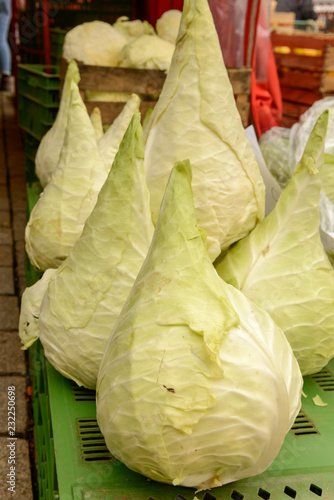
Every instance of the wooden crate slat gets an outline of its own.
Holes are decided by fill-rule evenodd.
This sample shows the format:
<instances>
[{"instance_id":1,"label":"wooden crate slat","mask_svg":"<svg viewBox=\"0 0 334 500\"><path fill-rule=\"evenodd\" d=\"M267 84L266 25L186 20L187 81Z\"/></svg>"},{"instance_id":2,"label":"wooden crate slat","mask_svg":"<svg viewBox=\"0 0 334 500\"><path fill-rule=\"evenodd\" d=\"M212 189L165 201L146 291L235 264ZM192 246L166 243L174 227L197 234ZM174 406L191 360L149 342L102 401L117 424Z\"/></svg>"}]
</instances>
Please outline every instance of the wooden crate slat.
<instances>
[{"instance_id":1,"label":"wooden crate slat","mask_svg":"<svg viewBox=\"0 0 334 500\"><path fill-rule=\"evenodd\" d=\"M317 100L321 99L323 97L321 93L316 91L311 91L303 89L295 88L291 87L281 86L281 92L283 101L289 101L294 102L301 103L309 107Z\"/></svg>"},{"instance_id":2,"label":"wooden crate slat","mask_svg":"<svg viewBox=\"0 0 334 500\"><path fill-rule=\"evenodd\" d=\"M284 54L279 53L275 52L275 58L277 67L282 67L303 69L311 71L317 70L322 71L324 63L324 56L313 56L299 55L294 53Z\"/></svg>"},{"instance_id":3,"label":"wooden crate slat","mask_svg":"<svg viewBox=\"0 0 334 500\"><path fill-rule=\"evenodd\" d=\"M86 65L77 61L80 73L79 89L89 113L96 107L100 108L103 124L111 124L124 107L125 102L89 101L85 98L85 91L100 91L130 93L136 93L140 95L142 99L140 109L143 118L148 109L154 107L160 94L166 78L165 72L157 70L136 69L131 68L106 67ZM244 68L227 68L228 75L231 83L237 106L244 127L248 126L250 113L251 68L246 67ZM60 70L61 90L63 85L68 64L62 57L60 64Z\"/></svg>"},{"instance_id":4,"label":"wooden crate slat","mask_svg":"<svg viewBox=\"0 0 334 500\"><path fill-rule=\"evenodd\" d=\"M278 70L279 79L281 86L286 86L317 91L319 90L321 81L321 73L316 74L316 73L296 71L282 71Z\"/></svg>"},{"instance_id":5,"label":"wooden crate slat","mask_svg":"<svg viewBox=\"0 0 334 500\"><path fill-rule=\"evenodd\" d=\"M280 33L274 29L271 34L271 39L273 47L307 48L324 51L326 47L327 43L334 46L334 35L329 34L315 33L310 34L310 32L301 32L301 30L295 30L290 33Z\"/></svg>"},{"instance_id":6,"label":"wooden crate slat","mask_svg":"<svg viewBox=\"0 0 334 500\"><path fill-rule=\"evenodd\" d=\"M101 113L102 123L108 125L112 123L122 110L126 102L104 102L98 101L94 102L90 100L89 102L85 102L88 113L91 114L91 113L95 107L99 108ZM142 116L142 120L144 119L147 111L151 108L153 108L156 103L155 101L141 101L140 106L140 111Z\"/></svg>"},{"instance_id":7,"label":"wooden crate slat","mask_svg":"<svg viewBox=\"0 0 334 500\"><path fill-rule=\"evenodd\" d=\"M280 125L281 127L290 128L291 128L294 123L298 122L298 118L296 117L292 117L287 115L283 115L281 120Z\"/></svg>"},{"instance_id":8,"label":"wooden crate slat","mask_svg":"<svg viewBox=\"0 0 334 500\"><path fill-rule=\"evenodd\" d=\"M310 108L309 107L309 106L299 103L287 101L283 101L283 114L291 117L295 117L298 120L301 115Z\"/></svg>"},{"instance_id":9,"label":"wooden crate slat","mask_svg":"<svg viewBox=\"0 0 334 500\"><path fill-rule=\"evenodd\" d=\"M251 68L227 68L229 79L233 88L233 91L235 95L242 94L250 94L251 82L251 75L252 71Z\"/></svg>"}]
</instances>

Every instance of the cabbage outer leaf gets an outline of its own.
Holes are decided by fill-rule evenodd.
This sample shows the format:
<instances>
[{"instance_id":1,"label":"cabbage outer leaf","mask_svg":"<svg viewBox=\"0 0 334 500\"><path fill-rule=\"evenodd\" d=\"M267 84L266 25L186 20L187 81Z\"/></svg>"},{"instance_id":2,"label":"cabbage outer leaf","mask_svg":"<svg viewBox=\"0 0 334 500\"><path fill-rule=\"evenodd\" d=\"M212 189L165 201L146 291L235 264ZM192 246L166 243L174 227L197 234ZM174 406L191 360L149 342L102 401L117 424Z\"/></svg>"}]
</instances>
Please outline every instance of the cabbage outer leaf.
<instances>
[{"instance_id":1,"label":"cabbage outer leaf","mask_svg":"<svg viewBox=\"0 0 334 500\"><path fill-rule=\"evenodd\" d=\"M111 453L130 468L157 481L204 489L262 472L274 459L300 407L302 379L297 362L283 333L266 313L248 301L243 294L220 279L210 261L195 216L188 160L176 163L169 180L149 252L114 328L101 363L97 385L97 419Z\"/></svg>"},{"instance_id":2,"label":"cabbage outer leaf","mask_svg":"<svg viewBox=\"0 0 334 500\"><path fill-rule=\"evenodd\" d=\"M64 142L68 119L71 96L71 82L73 81L78 84L80 80L80 73L76 61L72 60L68 65L64 81L64 84L59 105L59 109L55 120L52 126L42 138L36 153L35 162L35 172L39 180L42 187L44 187L49 181L58 163L62 147Z\"/></svg>"},{"instance_id":3,"label":"cabbage outer leaf","mask_svg":"<svg viewBox=\"0 0 334 500\"><path fill-rule=\"evenodd\" d=\"M84 104L80 95L78 85L71 81L71 96L70 113L63 146L57 167L32 211L25 230L26 249L30 260L33 265L42 270L52 267L57 268L66 257L81 233L85 222L94 207L99 192L107 176L108 171L101 157L94 133L94 129Z\"/></svg>"},{"instance_id":4,"label":"cabbage outer leaf","mask_svg":"<svg viewBox=\"0 0 334 500\"><path fill-rule=\"evenodd\" d=\"M51 268L44 272L41 278L33 285L25 289L22 295L21 302L19 322L19 336L23 345L22 349L28 349L39 337L39 319L41 304L43 298L48 286L50 279L55 273L57 269Z\"/></svg>"},{"instance_id":5,"label":"cabbage outer leaf","mask_svg":"<svg viewBox=\"0 0 334 500\"><path fill-rule=\"evenodd\" d=\"M95 207L85 224L82 234L65 260L51 279L42 302L39 318L39 332L46 356L53 366L65 376L88 388L95 389L98 369L110 334L146 256L154 230L150 212L149 195L145 179L145 170L143 160L144 149L140 117L140 113L135 113L116 156L113 166L106 181L101 190Z\"/></svg>"},{"instance_id":6,"label":"cabbage outer leaf","mask_svg":"<svg viewBox=\"0 0 334 500\"><path fill-rule=\"evenodd\" d=\"M139 110L141 99L137 94L132 94L124 106L122 110L107 130L103 136L99 139L98 144L101 155L108 169L110 169L112 165L121 142L126 131L134 114L138 112Z\"/></svg>"},{"instance_id":7,"label":"cabbage outer leaf","mask_svg":"<svg viewBox=\"0 0 334 500\"><path fill-rule=\"evenodd\" d=\"M334 272L322 245L319 234L319 205L321 186L321 177L320 172L323 162L324 141L326 136L328 112L324 112L318 120L310 136L302 158L272 212L245 238L236 244L216 266L218 274L227 282L239 289L249 298L267 310L286 335L293 349L304 375L315 373L322 369L334 355Z\"/></svg>"},{"instance_id":8,"label":"cabbage outer leaf","mask_svg":"<svg viewBox=\"0 0 334 500\"><path fill-rule=\"evenodd\" d=\"M94 108L90 116L91 121L94 129L95 135L96 140L99 140L104 134L102 119L101 112L99 107L94 107Z\"/></svg>"},{"instance_id":9,"label":"cabbage outer leaf","mask_svg":"<svg viewBox=\"0 0 334 500\"><path fill-rule=\"evenodd\" d=\"M158 101L153 111L150 122L144 132L145 148L145 162L148 186L150 191L153 223L156 222L161 202L170 172L176 161L187 158L191 161L193 174L192 184L194 195L196 214L199 226L207 232L208 251L212 261L234 242L245 236L264 217L264 184L250 143L246 136L236 105L231 84L225 67L217 34L207 0L185 0L177 42L169 71Z\"/></svg>"}]
</instances>

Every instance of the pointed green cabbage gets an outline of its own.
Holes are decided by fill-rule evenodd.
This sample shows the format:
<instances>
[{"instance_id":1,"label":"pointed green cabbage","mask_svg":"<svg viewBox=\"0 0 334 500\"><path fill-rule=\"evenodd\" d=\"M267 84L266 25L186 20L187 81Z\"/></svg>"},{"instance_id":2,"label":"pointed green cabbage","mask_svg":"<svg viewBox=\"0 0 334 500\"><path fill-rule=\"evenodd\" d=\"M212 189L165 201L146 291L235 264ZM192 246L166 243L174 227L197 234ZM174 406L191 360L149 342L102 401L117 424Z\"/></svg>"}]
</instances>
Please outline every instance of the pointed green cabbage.
<instances>
[{"instance_id":1,"label":"pointed green cabbage","mask_svg":"<svg viewBox=\"0 0 334 500\"><path fill-rule=\"evenodd\" d=\"M96 107L95 106L90 116L91 121L94 129L95 135L96 140L99 140L104 134L102 119L100 108Z\"/></svg>"},{"instance_id":2,"label":"pointed green cabbage","mask_svg":"<svg viewBox=\"0 0 334 500\"><path fill-rule=\"evenodd\" d=\"M39 311L39 337L42 343L46 357L63 375L88 388L95 389L98 370L110 334L145 258L153 235L153 224L151 220L148 189L146 185L143 158L144 147L140 122L140 114L136 112L123 139L108 177L100 192L96 206L87 220L82 234L64 262L51 277ZM32 344L28 333L20 335L26 346ZM22 321L22 332L26 330Z\"/></svg>"},{"instance_id":3,"label":"pointed green cabbage","mask_svg":"<svg viewBox=\"0 0 334 500\"><path fill-rule=\"evenodd\" d=\"M98 194L107 176L108 171L101 157L95 136L93 126L81 97L78 86L72 80L71 85L71 110L65 135L65 139L57 167L32 211L25 232L26 250L32 264L42 271L50 267L57 268L66 257L81 233L85 222L96 202Z\"/></svg>"},{"instance_id":4,"label":"pointed green cabbage","mask_svg":"<svg viewBox=\"0 0 334 500\"><path fill-rule=\"evenodd\" d=\"M302 379L297 362L284 335L267 313L249 302L243 294L219 278L206 251L203 235L196 222L188 161L177 163L172 171L148 254L115 326L102 360L97 383L97 416L99 425L111 453L131 469L157 481L204 489L213 487L262 472L275 458L300 407Z\"/></svg>"},{"instance_id":5,"label":"pointed green cabbage","mask_svg":"<svg viewBox=\"0 0 334 500\"><path fill-rule=\"evenodd\" d=\"M48 183L58 163L62 147L64 142L68 119L71 95L71 82L73 81L78 84L80 80L79 70L76 62L73 60L68 65L66 73L58 111L55 121L52 126L43 137L36 152L35 163L35 172L43 188Z\"/></svg>"},{"instance_id":6,"label":"pointed green cabbage","mask_svg":"<svg viewBox=\"0 0 334 500\"><path fill-rule=\"evenodd\" d=\"M141 99L137 94L131 94L130 98L126 103L120 113L112 123L103 136L99 139L98 144L101 155L108 168L110 169L124 135L134 114L138 112L139 110Z\"/></svg>"},{"instance_id":7,"label":"pointed green cabbage","mask_svg":"<svg viewBox=\"0 0 334 500\"><path fill-rule=\"evenodd\" d=\"M319 234L319 205L321 185L321 176L319 172L323 163L323 154L327 125L328 113L324 112L318 120L310 136L302 158L272 212L245 238L236 244L216 266L219 275L226 281L240 290L249 298L268 311L277 324L281 327L290 343L296 356L303 374L312 374L322 369L334 355L334 272L322 245Z\"/></svg>"},{"instance_id":8,"label":"pointed green cabbage","mask_svg":"<svg viewBox=\"0 0 334 500\"><path fill-rule=\"evenodd\" d=\"M174 163L181 158L190 158L193 171L193 179L192 183L198 224L208 235L208 250L212 261L225 249L249 232L264 217L264 184L249 141L246 136L236 105L231 84L225 67L217 34L207 0L185 0L177 42L171 65L160 96L144 134L145 146L145 161L148 185L150 191L153 222L156 221L168 177Z\"/></svg>"},{"instance_id":9,"label":"pointed green cabbage","mask_svg":"<svg viewBox=\"0 0 334 500\"><path fill-rule=\"evenodd\" d=\"M39 337L39 319L41 304L51 278L55 273L57 269L51 268L45 271L40 279L33 285L25 289L22 295L21 302L19 322L19 336L23 345L23 349L28 349Z\"/></svg>"}]
</instances>

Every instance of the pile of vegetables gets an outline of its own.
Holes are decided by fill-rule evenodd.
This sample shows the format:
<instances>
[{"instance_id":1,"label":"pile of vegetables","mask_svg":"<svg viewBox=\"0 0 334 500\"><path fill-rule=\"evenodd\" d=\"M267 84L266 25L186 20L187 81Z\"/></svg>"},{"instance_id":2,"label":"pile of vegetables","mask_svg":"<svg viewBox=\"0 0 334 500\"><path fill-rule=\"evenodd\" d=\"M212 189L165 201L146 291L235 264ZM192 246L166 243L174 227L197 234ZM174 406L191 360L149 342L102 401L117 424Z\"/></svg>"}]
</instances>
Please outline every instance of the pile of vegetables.
<instances>
[{"instance_id":1,"label":"pile of vegetables","mask_svg":"<svg viewBox=\"0 0 334 500\"><path fill-rule=\"evenodd\" d=\"M63 57L69 62L74 59L90 65L137 68L142 69L156 69L168 71L175 47L175 42L179 27L181 14L179 10L173 9L164 13L157 21L155 28L146 21L142 21L138 19L130 21L127 17L119 17L113 25L102 21L94 21L81 24L73 28L66 34L63 46Z\"/></svg>"},{"instance_id":2,"label":"pile of vegetables","mask_svg":"<svg viewBox=\"0 0 334 500\"><path fill-rule=\"evenodd\" d=\"M36 168L45 188L26 225L26 247L31 262L45 274L22 294L19 333L25 350L39 338L47 358L60 373L85 387L96 389L97 419L111 453L129 468L157 481L204 490L261 473L273 462L300 408L304 374L319 371L334 356L334 272L319 236L319 208L328 113L324 110L313 127L298 166L271 213L265 217L265 187L252 147L242 126L207 0L185 0L172 60L163 90L147 124L139 114L140 98L134 94L110 128L103 133L98 113L89 116L78 89L79 74L74 60L68 67L60 108L54 127L41 141ZM119 32L124 35L131 25L123 25ZM135 29L148 29L139 22Z\"/></svg>"}]
</instances>

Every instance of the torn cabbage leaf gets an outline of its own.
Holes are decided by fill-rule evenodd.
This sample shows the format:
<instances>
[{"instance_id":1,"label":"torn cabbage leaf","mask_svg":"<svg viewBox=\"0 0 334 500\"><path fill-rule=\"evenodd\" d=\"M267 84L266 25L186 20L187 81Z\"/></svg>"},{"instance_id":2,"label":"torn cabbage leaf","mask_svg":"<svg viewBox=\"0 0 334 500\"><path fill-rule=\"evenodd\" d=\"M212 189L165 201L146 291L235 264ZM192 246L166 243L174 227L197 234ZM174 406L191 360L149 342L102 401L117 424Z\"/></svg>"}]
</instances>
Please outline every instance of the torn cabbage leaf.
<instances>
[{"instance_id":1,"label":"torn cabbage leaf","mask_svg":"<svg viewBox=\"0 0 334 500\"><path fill-rule=\"evenodd\" d=\"M150 212L149 195L145 179L145 170L143 160L144 147L139 113L135 113L127 130L107 179L101 190L96 204L84 227L82 234L61 266L51 276L37 315L39 319L37 332L24 322L29 308L29 294L33 293L35 285L26 291L27 297L23 304L20 325L20 336L25 347L29 347L38 333L47 358L60 373L86 388L95 389L98 370L110 334L146 256L154 230Z\"/></svg>"},{"instance_id":2,"label":"torn cabbage leaf","mask_svg":"<svg viewBox=\"0 0 334 500\"><path fill-rule=\"evenodd\" d=\"M32 264L39 269L44 271L50 267L57 268L66 257L81 233L85 222L96 202L98 194L108 174L108 170L100 154L93 127L85 105L82 100L78 86L72 80L71 85L71 96L70 113L63 146L58 165L31 213L25 232L26 251Z\"/></svg>"},{"instance_id":3,"label":"torn cabbage leaf","mask_svg":"<svg viewBox=\"0 0 334 500\"><path fill-rule=\"evenodd\" d=\"M292 347L304 375L319 372L330 360L334 354L334 271L323 248L319 233L319 207L321 184L321 175L319 171L322 167L323 161L324 141L326 136L328 112L324 112L318 120L310 136L303 155L288 184L282 193L274 209L248 236L236 244L216 266L219 275L227 282L239 289L249 298L268 311L274 320L283 330Z\"/></svg>"},{"instance_id":4,"label":"torn cabbage leaf","mask_svg":"<svg viewBox=\"0 0 334 500\"><path fill-rule=\"evenodd\" d=\"M52 126L42 138L37 150L35 160L35 172L42 187L44 187L49 181L58 163L62 147L64 142L68 119L71 96L71 82L73 81L78 84L80 80L79 70L76 62L72 59L67 68L65 78L59 105L59 109L55 120Z\"/></svg>"},{"instance_id":5,"label":"torn cabbage leaf","mask_svg":"<svg viewBox=\"0 0 334 500\"><path fill-rule=\"evenodd\" d=\"M99 425L111 453L131 469L157 481L204 489L213 487L262 472L275 458L300 408L302 377L291 348L284 335L267 313L249 302L243 294L219 278L207 253L202 232L197 225L192 194L189 161L178 162L172 170L149 251L110 338L102 360L97 383L97 416Z\"/></svg>"},{"instance_id":6,"label":"torn cabbage leaf","mask_svg":"<svg viewBox=\"0 0 334 500\"><path fill-rule=\"evenodd\" d=\"M185 0L177 42L171 65L160 96L144 133L145 147L145 163L151 199L152 218L155 224L169 174L175 162L183 158L190 158L193 171L193 179L192 183L198 224L207 234L208 251L212 261L225 249L248 233L264 217L264 184L255 157L241 121L236 105L231 84L224 63L216 30L207 0Z\"/></svg>"}]
</instances>

